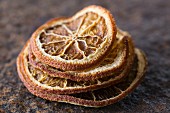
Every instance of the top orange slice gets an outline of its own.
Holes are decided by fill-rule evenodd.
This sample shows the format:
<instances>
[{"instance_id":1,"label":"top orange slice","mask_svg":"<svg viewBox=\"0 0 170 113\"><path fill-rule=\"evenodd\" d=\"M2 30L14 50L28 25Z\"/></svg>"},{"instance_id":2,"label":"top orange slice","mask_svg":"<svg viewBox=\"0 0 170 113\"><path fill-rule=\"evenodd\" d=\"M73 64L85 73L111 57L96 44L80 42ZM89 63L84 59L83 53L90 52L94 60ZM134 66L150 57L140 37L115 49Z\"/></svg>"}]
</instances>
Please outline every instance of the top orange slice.
<instances>
[{"instance_id":1,"label":"top orange slice","mask_svg":"<svg viewBox=\"0 0 170 113\"><path fill-rule=\"evenodd\" d=\"M111 15L109 11L99 6L94 6L94 5L85 8L73 16L69 18L65 18L55 19L49 21L37 29L33 34L31 38L31 47L32 51L37 58L42 62L54 67L59 68L62 70L79 70L92 67L93 66L102 60L105 55L106 54L107 54L112 46L114 40L116 36L116 26L114 20Z\"/></svg>"}]
</instances>

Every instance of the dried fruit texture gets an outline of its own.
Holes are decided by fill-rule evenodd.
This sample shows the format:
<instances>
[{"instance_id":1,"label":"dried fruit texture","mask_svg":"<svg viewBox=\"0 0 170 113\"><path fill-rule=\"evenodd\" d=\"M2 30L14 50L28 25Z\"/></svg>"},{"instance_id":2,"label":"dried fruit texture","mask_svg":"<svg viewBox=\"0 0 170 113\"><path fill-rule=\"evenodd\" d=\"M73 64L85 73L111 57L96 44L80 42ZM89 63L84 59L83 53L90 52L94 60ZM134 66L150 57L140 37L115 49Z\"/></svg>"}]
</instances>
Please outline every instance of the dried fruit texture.
<instances>
[{"instance_id":1,"label":"dried fruit texture","mask_svg":"<svg viewBox=\"0 0 170 113\"><path fill-rule=\"evenodd\" d=\"M56 18L44 24L34 32L31 38L26 44L17 59L17 68L20 79L31 93L42 98L53 101L70 103L72 104L91 107L100 107L115 103L123 98L135 89L142 79L146 69L147 61L143 52L135 47L129 33L115 27L114 19L112 18L110 13L105 9L99 6L90 6L80 11L72 17L68 18Z\"/></svg>"},{"instance_id":2,"label":"dried fruit texture","mask_svg":"<svg viewBox=\"0 0 170 113\"><path fill-rule=\"evenodd\" d=\"M30 83L31 82L41 89L42 89L48 92L54 92L57 94L67 94L72 93L83 92L101 88L109 86L118 82L124 77L127 75L130 69L133 62L134 56L134 50L133 45L129 37L121 37L122 39L120 42L117 50L122 51L126 50L128 55L125 60L126 60L126 63L123 64L122 69L111 73L111 75L109 72L109 76L104 76L101 78L93 80L85 81L72 81L72 80L58 77L50 76L49 74L45 73L44 74L44 70L33 67L30 63L28 57L28 53L29 41L22 52L20 57L22 57L24 64L21 68L26 71L24 72L27 77L27 79L30 79ZM110 67L113 65L107 64L109 59L108 58L103 61L106 66L102 66L103 70L106 70L107 67L108 69L110 65ZM119 55L123 55L121 54L117 54L117 56ZM111 58L114 59L114 58L115 57Z\"/></svg>"},{"instance_id":3,"label":"dried fruit texture","mask_svg":"<svg viewBox=\"0 0 170 113\"><path fill-rule=\"evenodd\" d=\"M37 58L41 61L51 66L62 69L63 70L80 70L94 66L97 63L103 58L103 56L107 54L115 39L116 35L116 29L114 21L109 11L99 6L89 6L80 11L72 17L70 18L60 18L54 19L46 23L36 30L34 34L32 35L31 40L31 47L32 51Z\"/></svg>"},{"instance_id":4,"label":"dried fruit texture","mask_svg":"<svg viewBox=\"0 0 170 113\"><path fill-rule=\"evenodd\" d=\"M144 76L143 77L145 70L146 72L146 66L147 64L145 56L141 50L137 49L135 51L137 57L136 58L134 62L133 67L127 77L124 78L119 82L113 85L106 88L99 89L94 91L90 91L86 92L73 94L67 95L59 95L53 92L47 92L39 88L35 87L32 83L27 81L27 78L23 77L24 73L22 69L21 71L19 67L18 70L19 71L21 72L19 74L21 78L25 85L31 93L42 98L53 101L64 102L73 104L78 105L86 106L91 107L100 107L115 103L123 98L128 94L134 90L141 81ZM17 60L17 61L18 64L22 65L23 61L21 57Z\"/></svg>"},{"instance_id":5,"label":"dried fruit texture","mask_svg":"<svg viewBox=\"0 0 170 113\"><path fill-rule=\"evenodd\" d=\"M92 68L81 71L64 71L60 69L47 65L39 61L30 50L29 55L30 64L39 69L42 70L51 76L56 77L65 78L76 81L87 81L102 78L111 75L113 71L114 73L123 69L124 66L127 62L128 57L133 57L134 55L133 49L130 50L132 51L129 51L129 47L130 45L132 49L133 48L133 44L131 40L130 35L126 32L119 30L118 30L116 38L116 40L113 45L109 54L105 57L101 63L96 66ZM131 53L130 56L128 56L128 53Z\"/></svg>"}]
</instances>

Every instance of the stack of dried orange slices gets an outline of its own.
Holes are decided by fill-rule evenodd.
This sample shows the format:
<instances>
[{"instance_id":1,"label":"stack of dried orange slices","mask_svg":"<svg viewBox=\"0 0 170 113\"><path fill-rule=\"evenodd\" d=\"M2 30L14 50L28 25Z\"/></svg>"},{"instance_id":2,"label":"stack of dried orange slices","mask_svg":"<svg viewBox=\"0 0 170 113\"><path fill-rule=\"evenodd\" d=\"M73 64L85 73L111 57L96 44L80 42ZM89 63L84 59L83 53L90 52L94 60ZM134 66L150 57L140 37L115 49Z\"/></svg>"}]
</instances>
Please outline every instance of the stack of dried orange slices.
<instances>
[{"instance_id":1,"label":"stack of dried orange slices","mask_svg":"<svg viewBox=\"0 0 170 113\"><path fill-rule=\"evenodd\" d=\"M37 96L48 100L62 102L91 107L100 107L115 103L120 100L137 87L137 86L143 78L147 62L144 53L140 50L134 47L131 37L127 32L123 31L116 26L113 18L109 11L99 6L94 6L94 5L85 8L69 18L57 18L49 21L36 30L19 55L17 59L17 67L19 75L24 84L31 93Z\"/></svg>"}]
</instances>

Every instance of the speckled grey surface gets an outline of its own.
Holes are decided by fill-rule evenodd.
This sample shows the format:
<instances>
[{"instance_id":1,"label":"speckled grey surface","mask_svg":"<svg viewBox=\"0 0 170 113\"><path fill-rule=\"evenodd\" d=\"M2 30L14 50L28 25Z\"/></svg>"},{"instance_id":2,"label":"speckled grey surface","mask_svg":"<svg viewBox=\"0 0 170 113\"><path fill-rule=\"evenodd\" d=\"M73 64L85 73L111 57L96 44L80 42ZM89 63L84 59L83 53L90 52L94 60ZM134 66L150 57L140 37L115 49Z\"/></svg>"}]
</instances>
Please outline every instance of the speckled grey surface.
<instances>
[{"instance_id":1,"label":"speckled grey surface","mask_svg":"<svg viewBox=\"0 0 170 113\"><path fill-rule=\"evenodd\" d=\"M96 112L100 113L115 112L119 113L130 112L139 113L143 112L152 113L159 112L166 113L170 112L170 11L170 1L166 0L122 0L102 0L98 1L90 0L86 1L78 0L65 0L63 1L57 0L0 0L0 72L0 112L19 112L23 113L28 112L40 112L44 113L51 112L59 112L63 113L68 112L84 112L91 113ZM145 78L141 84L136 90L121 101L115 104L105 107L99 109L82 107L63 103L51 102L37 97L28 92L28 91L21 82L17 74L15 61L18 54L25 43L29 38L34 30L39 26L48 20L54 17L66 16L70 16L79 10L86 6L91 4L100 5L110 10L116 20L117 25L121 28L130 32L133 37L136 46L144 50L148 58L149 64L148 70Z\"/></svg>"}]
</instances>

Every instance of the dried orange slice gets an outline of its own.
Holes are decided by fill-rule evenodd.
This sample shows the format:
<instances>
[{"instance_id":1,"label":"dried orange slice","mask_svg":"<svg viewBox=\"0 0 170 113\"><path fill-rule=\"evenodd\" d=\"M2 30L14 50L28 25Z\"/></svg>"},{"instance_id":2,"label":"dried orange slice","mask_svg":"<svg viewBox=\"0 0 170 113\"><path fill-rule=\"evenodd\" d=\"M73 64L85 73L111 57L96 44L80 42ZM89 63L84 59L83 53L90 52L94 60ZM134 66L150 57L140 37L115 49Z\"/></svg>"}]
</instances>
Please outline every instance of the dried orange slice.
<instances>
[{"instance_id":1,"label":"dried orange slice","mask_svg":"<svg viewBox=\"0 0 170 113\"><path fill-rule=\"evenodd\" d=\"M116 27L114 20L109 11L99 6L94 5L85 8L69 18L56 18L47 22L36 30L31 37L30 41L27 42L17 59L17 68L20 79L31 93L37 96L48 100L62 102L91 107L100 107L115 103L123 98L134 89L135 89L144 76L147 63L144 53L140 50L134 48L131 36L127 33Z\"/></svg>"},{"instance_id":2,"label":"dried orange slice","mask_svg":"<svg viewBox=\"0 0 170 113\"><path fill-rule=\"evenodd\" d=\"M133 49L133 44L131 40L130 35L126 32L123 31L119 29L116 36L116 40L113 46L112 45L112 49L109 54L109 55L106 56L100 65L98 65L92 68L81 71L63 71L59 69L45 64L39 61L30 50L29 56L29 60L32 66L41 70L43 70L43 71L51 76L55 77L66 78L75 81L87 81L101 78L107 76L111 75L111 73L121 70L125 64L127 60L127 57L129 53L128 48L129 44ZM133 57L133 52L131 54ZM127 41L128 40L130 41Z\"/></svg>"},{"instance_id":3,"label":"dried orange slice","mask_svg":"<svg viewBox=\"0 0 170 113\"><path fill-rule=\"evenodd\" d=\"M56 92L56 94L67 94L72 93L83 92L109 86L110 85L117 83L119 81L128 74L129 71L134 58L133 55L133 49L134 49L132 45L130 41L127 43L130 43L127 47L126 44L123 42L127 42L128 38L126 37L127 38L122 38L126 40L118 44L126 47L125 51L126 50L128 50L129 54L127 58L127 62L124 66L123 69L124 69L123 71L113 72L110 74L109 75L111 76L105 76L101 78L95 80L83 81L74 81L67 79L58 77L54 77L49 75L48 74L43 72L43 70L38 69L29 64L28 53L29 42L26 44L25 49L21 53L20 58L23 63L24 64L18 64L18 66L22 66L17 68L22 68L19 70L24 70L24 75L21 76L25 76L30 83L34 84L34 86L39 88L45 91L50 92ZM119 51L123 51L124 49L119 48ZM106 63L103 63L106 65L107 61ZM108 67L108 66L109 65L105 66Z\"/></svg>"},{"instance_id":4,"label":"dried orange slice","mask_svg":"<svg viewBox=\"0 0 170 113\"><path fill-rule=\"evenodd\" d=\"M146 58L142 51L138 49L135 49L135 52L137 56L137 58L134 63L133 68L130 73L127 77L121 80L122 81L118 83L106 88L100 89L93 91L86 92L74 94L66 95L59 95L55 93L52 92L50 93L45 92L45 91L35 87L29 82L27 82L27 78L24 78L22 75L20 76L25 85L31 93L39 97L49 100L53 101L64 102L73 104L78 105L90 107L100 107L112 104L120 100L133 91L138 85L141 81L144 76L144 75L146 68L147 63ZM16 63L21 63L20 59L16 60L19 61ZM20 68L18 68L18 69L20 73Z\"/></svg>"},{"instance_id":5,"label":"dried orange slice","mask_svg":"<svg viewBox=\"0 0 170 113\"><path fill-rule=\"evenodd\" d=\"M108 53L115 39L116 35L116 29L114 21L109 11L99 6L93 6L95 5L87 7L80 11L72 17L68 18L60 18L54 19L46 23L37 29L33 34L31 38L31 47L32 51L37 58L42 62L54 67L59 68L63 70L69 70L73 71L75 70L79 70L91 67L95 65L99 62L102 61L103 57Z\"/></svg>"}]
</instances>

